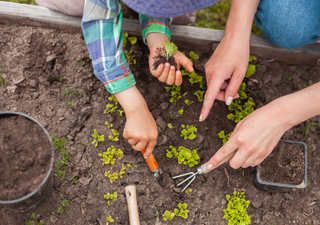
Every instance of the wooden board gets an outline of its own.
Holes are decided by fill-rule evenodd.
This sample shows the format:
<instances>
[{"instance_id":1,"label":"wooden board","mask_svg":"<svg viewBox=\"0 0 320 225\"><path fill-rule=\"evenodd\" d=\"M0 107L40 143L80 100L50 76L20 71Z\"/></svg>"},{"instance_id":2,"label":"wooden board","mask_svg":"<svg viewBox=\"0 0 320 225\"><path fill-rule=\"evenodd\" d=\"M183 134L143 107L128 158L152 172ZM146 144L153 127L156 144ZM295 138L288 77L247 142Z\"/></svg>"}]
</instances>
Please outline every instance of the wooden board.
<instances>
[{"instance_id":1,"label":"wooden board","mask_svg":"<svg viewBox=\"0 0 320 225\"><path fill-rule=\"evenodd\" d=\"M67 15L62 13L53 11L44 7L29 5L6 2L0 2L0 23L7 24L12 24L36 26L59 29L72 33L81 33L81 18ZM262 36L251 34L250 47L251 54L256 56L285 62L291 64L303 64L314 65L320 58L320 43L311 44L295 50L290 50L277 47L269 42ZM197 51L203 51L208 52L212 51L212 45L221 41L224 35L224 31L188 26L183 26L171 25L172 40L180 47L185 47ZM123 28L124 32L128 32L130 36L136 36L141 38L140 25L138 20L127 19L123 18Z\"/></svg>"}]
</instances>

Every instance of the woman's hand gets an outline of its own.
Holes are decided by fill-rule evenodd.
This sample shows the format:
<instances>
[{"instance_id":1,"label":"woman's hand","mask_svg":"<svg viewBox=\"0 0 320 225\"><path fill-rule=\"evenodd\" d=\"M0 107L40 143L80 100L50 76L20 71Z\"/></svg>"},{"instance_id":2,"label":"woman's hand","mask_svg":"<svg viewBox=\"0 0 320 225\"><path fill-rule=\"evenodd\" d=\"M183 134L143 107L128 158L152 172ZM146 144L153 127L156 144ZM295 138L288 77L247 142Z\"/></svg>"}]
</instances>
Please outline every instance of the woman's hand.
<instances>
[{"instance_id":1,"label":"woman's hand","mask_svg":"<svg viewBox=\"0 0 320 225\"><path fill-rule=\"evenodd\" d=\"M182 77L180 69L181 64L188 72L193 72L193 64L185 55L178 51L173 55L177 64L177 71L174 66L170 66L170 63L160 64L155 70L153 65L155 61L155 57L157 57L159 53L159 49L164 49L164 41L170 41L166 35L158 33L151 33L147 35L147 41L150 52L149 61L149 68L152 75L158 78L158 81L165 82L169 85L175 84L179 87L182 83Z\"/></svg>"},{"instance_id":2,"label":"woman's hand","mask_svg":"<svg viewBox=\"0 0 320 225\"><path fill-rule=\"evenodd\" d=\"M245 75L249 59L249 42L235 36L231 37L225 37L218 46L211 57L205 65L205 69L207 85L207 91L204 100L203 107L201 112L200 121L202 121L206 119L215 100L225 101L227 105L230 105L233 100L237 97L237 92L243 79ZM225 91L221 90L225 88Z\"/></svg>"},{"instance_id":3,"label":"woman's hand","mask_svg":"<svg viewBox=\"0 0 320 225\"><path fill-rule=\"evenodd\" d=\"M258 165L269 155L277 144L284 133L291 127L288 123L288 120L283 113L281 107L281 101L275 100L269 104L255 111L238 123L227 143L221 147L213 157L209 161L207 168L211 165L211 168L217 165L222 160L233 152L237 151L233 158L229 161L232 168L236 169L240 167L245 168Z\"/></svg>"}]
</instances>

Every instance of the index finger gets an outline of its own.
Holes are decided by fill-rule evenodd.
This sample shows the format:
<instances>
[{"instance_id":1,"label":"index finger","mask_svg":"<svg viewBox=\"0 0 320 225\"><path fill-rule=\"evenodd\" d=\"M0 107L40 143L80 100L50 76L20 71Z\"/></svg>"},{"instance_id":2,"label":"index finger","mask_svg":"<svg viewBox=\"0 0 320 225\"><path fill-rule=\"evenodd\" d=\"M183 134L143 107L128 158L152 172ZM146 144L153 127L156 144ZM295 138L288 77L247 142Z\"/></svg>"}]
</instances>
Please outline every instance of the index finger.
<instances>
[{"instance_id":1,"label":"index finger","mask_svg":"<svg viewBox=\"0 0 320 225\"><path fill-rule=\"evenodd\" d=\"M205 95L203 106L201 112L200 118L199 120L200 122L205 120L207 117L214 102L220 91L220 89L225 80L221 79L214 79L216 80L211 79L209 84L208 87L207 91Z\"/></svg>"}]
</instances>

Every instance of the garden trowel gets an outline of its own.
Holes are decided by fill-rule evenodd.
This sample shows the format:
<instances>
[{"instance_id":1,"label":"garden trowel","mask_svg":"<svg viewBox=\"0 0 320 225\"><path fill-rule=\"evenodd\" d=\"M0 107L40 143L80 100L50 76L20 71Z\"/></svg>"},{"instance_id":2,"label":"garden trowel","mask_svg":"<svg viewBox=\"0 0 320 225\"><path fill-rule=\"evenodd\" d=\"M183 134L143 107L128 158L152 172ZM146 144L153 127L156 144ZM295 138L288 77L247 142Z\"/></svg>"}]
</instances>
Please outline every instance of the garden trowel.
<instances>
[{"instance_id":1,"label":"garden trowel","mask_svg":"<svg viewBox=\"0 0 320 225\"><path fill-rule=\"evenodd\" d=\"M152 171L154 175L154 179L161 187L161 184L163 173L162 169L160 168L159 167L153 154L152 154L147 158L145 158L146 161L151 171L151 173ZM142 152L143 156L145 152L145 149L143 149Z\"/></svg>"}]
</instances>

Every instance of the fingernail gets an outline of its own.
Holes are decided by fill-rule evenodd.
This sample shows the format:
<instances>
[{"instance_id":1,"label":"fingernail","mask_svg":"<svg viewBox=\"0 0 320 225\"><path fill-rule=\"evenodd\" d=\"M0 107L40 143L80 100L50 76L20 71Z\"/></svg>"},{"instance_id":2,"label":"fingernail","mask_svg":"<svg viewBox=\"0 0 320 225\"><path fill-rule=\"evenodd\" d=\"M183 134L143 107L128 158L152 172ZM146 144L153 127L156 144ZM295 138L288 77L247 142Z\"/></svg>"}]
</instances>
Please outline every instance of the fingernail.
<instances>
[{"instance_id":1,"label":"fingernail","mask_svg":"<svg viewBox=\"0 0 320 225\"><path fill-rule=\"evenodd\" d=\"M233 99L233 97L228 97L226 102L226 106L227 104L228 106L232 103Z\"/></svg>"},{"instance_id":2,"label":"fingernail","mask_svg":"<svg viewBox=\"0 0 320 225\"><path fill-rule=\"evenodd\" d=\"M173 66L169 67L172 69L175 69L175 67Z\"/></svg>"},{"instance_id":3,"label":"fingernail","mask_svg":"<svg viewBox=\"0 0 320 225\"><path fill-rule=\"evenodd\" d=\"M149 158L147 157L149 156L144 156L145 159Z\"/></svg>"},{"instance_id":4,"label":"fingernail","mask_svg":"<svg viewBox=\"0 0 320 225\"><path fill-rule=\"evenodd\" d=\"M163 68L163 64L159 64L161 65L158 67Z\"/></svg>"},{"instance_id":5,"label":"fingernail","mask_svg":"<svg viewBox=\"0 0 320 225\"><path fill-rule=\"evenodd\" d=\"M168 67L171 65L168 63L165 64L167 68Z\"/></svg>"},{"instance_id":6,"label":"fingernail","mask_svg":"<svg viewBox=\"0 0 320 225\"><path fill-rule=\"evenodd\" d=\"M209 170L213 167L212 164L207 164L207 170Z\"/></svg>"},{"instance_id":7,"label":"fingernail","mask_svg":"<svg viewBox=\"0 0 320 225\"><path fill-rule=\"evenodd\" d=\"M202 114L200 114L199 121L200 123L202 120Z\"/></svg>"}]
</instances>

